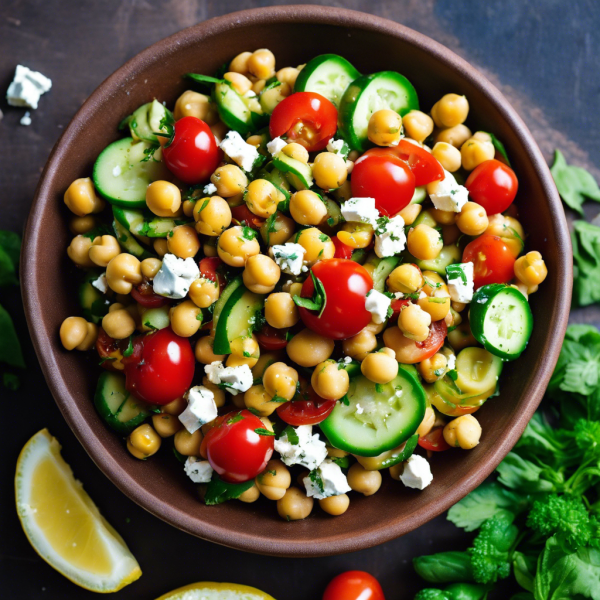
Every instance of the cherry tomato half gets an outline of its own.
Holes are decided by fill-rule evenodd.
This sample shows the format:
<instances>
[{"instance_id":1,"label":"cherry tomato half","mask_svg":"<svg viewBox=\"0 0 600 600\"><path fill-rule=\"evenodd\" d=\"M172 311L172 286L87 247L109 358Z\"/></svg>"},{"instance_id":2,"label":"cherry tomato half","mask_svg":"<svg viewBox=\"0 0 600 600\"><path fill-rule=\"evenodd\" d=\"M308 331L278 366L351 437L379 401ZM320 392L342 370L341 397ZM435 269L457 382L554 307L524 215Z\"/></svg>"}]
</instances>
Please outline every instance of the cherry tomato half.
<instances>
[{"instance_id":1,"label":"cherry tomato half","mask_svg":"<svg viewBox=\"0 0 600 600\"><path fill-rule=\"evenodd\" d=\"M101 366L105 369L111 371L122 371L123 367L122 362L122 351L126 349L126 345L127 340L116 340L108 335L101 326L99 327L95 346L98 354L101 360Z\"/></svg>"},{"instance_id":2,"label":"cherry tomato half","mask_svg":"<svg viewBox=\"0 0 600 600\"><path fill-rule=\"evenodd\" d=\"M473 170L467 179L465 185L469 192L470 199L484 207L488 215L492 215L503 212L511 205L515 198L518 190L518 180L513 170L509 167L496 159L492 159L482 163Z\"/></svg>"},{"instance_id":3,"label":"cherry tomato half","mask_svg":"<svg viewBox=\"0 0 600 600\"><path fill-rule=\"evenodd\" d=\"M187 116L177 121L174 126L174 134L171 143L161 148L164 161L169 170L180 180L190 185L203 183L207 182L223 158L223 152L218 146L210 127L203 121L195 117Z\"/></svg>"},{"instance_id":4,"label":"cherry tomato half","mask_svg":"<svg viewBox=\"0 0 600 600\"><path fill-rule=\"evenodd\" d=\"M164 306L169 303L169 299L154 293L152 285L145 281L140 284L132 288L131 293L132 298L140 305L146 308L158 308Z\"/></svg>"},{"instance_id":5,"label":"cherry tomato half","mask_svg":"<svg viewBox=\"0 0 600 600\"><path fill-rule=\"evenodd\" d=\"M325 591L323 596L323 600L385 600L382 588L378 581L371 575L363 571L347 571L337 576L330 582Z\"/></svg>"},{"instance_id":6,"label":"cherry tomato half","mask_svg":"<svg viewBox=\"0 0 600 600\"><path fill-rule=\"evenodd\" d=\"M218 283L220 294L227 285L226 277L216 271L225 263L218 257L205 257L199 261L199 270L202 277Z\"/></svg>"},{"instance_id":7,"label":"cherry tomato half","mask_svg":"<svg viewBox=\"0 0 600 600\"><path fill-rule=\"evenodd\" d=\"M441 426L432 429L427 435L419 438L418 444L424 449L437 452L438 451L444 451L450 449L451 447L445 440L443 436L443 427Z\"/></svg>"},{"instance_id":8,"label":"cherry tomato half","mask_svg":"<svg viewBox=\"0 0 600 600\"><path fill-rule=\"evenodd\" d=\"M284 348L287 346L286 334L287 330L276 329L266 323L260 331L255 334L259 345L266 350L276 350Z\"/></svg>"},{"instance_id":9,"label":"cherry tomato half","mask_svg":"<svg viewBox=\"0 0 600 600\"><path fill-rule=\"evenodd\" d=\"M514 265L516 258L500 237L488 234L484 234L470 242L463 251L463 262L474 262L474 288L477 289L485 285L495 283L505 283L514 278Z\"/></svg>"},{"instance_id":10,"label":"cherry tomato half","mask_svg":"<svg viewBox=\"0 0 600 600\"><path fill-rule=\"evenodd\" d=\"M258 230L262 225L266 220L260 217L259 217L250 211L246 203L244 203L237 206L231 208L232 217L241 224L244 222L244 224L254 229Z\"/></svg>"},{"instance_id":11,"label":"cherry tomato half","mask_svg":"<svg viewBox=\"0 0 600 600\"><path fill-rule=\"evenodd\" d=\"M321 281L326 295L325 308L320 316L314 311L299 306L299 312L302 320L308 328L325 337L342 340L357 334L371 321L371 313L365 309L365 299L367 294L373 287L372 278L363 266L350 260L333 258L324 260L315 264L311 270L315 277ZM302 286L301 296L305 298L313 298L314 284L310 275Z\"/></svg>"},{"instance_id":12,"label":"cherry tomato half","mask_svg":"<svg viewBox=\"0 0 600 600\"><path fill-rule=\"evenodd\" d=\"M265 425L259 418L247 410L243 410L225 415L216 426L210 429L206 436L206 451L207 457L212 467L223 480L234 483L241 483L251 480L264 470L273 453L274 447L274 437L257 433L257 430L265 430Z\"/></svg>"},{"instance_id":13,"label":"cherry tomato half","mask_svg":"<svg viewBox=\"0 0 600 600\"><path fill-rule=\"evenodd\" d=\"M336 400L327 400L317 395L312 386L304 384L305 389L292 400L281 405L276 409L279 417L287 423L294 426L318 424L326 419L333 410L337 402Z\"/></svg>"},{"instance_id":14,"label":"cherry tomato half","mask_svg":"<svg viewBox=\"0 0 600 600\"><path fill-rule=\"evenodd\" d=\"M195 367L195 360L189 339L177 336L169 327L148 335L138 336L133 343L133 353L129 356L123 358L127 390L148 403L164 405L182 396L189 388L193 378Z\"/></svg>"},{"instance_id":15,"label":"cherry tomato half","mask_svg":"<svg viewBox=\"0 0 600 600\"><path fill-rule=\"evenodd\" d=\"M312 92L296 92L287 97L276 106L272 114L269 126L271 139L285 135L288 141L295 142L302 145L310 152L324 149L337 130L337 110L331 102L319 94Z\"/></svg>"},{"instance_id":16,"label":"cherry tomato half","mask_svg":"<svg viewBox=\"0 0 600 600\"><path fill-rule=\"evenodd\" d=\"M416 364L432 356L443 346L447 333L447 327L444 320L432 322L429 336L424 342L416 342L406 337L399 328L395 327L389 328L384 332L384 341L386 345L393 348L396 353L396 358L400 363L407 364Z\"/></svg>"},{"instance_id":17,"label":"cherry tomato half","mask_svg":"<svg viewBox=\"0 0 600 600\"><path fill-rule=\"evenodd\" d=\"M335 251L334 258L351 259L353 248L341 242L337 236L331 237L331 239L335 247Z\"/></svg>"},{"instance_id":18,"label":"cherry tomato half","mask_svg":"<svg viewBox=\"0 0 600 600\"><path fill-rule=\"evenodd\" d=\"M398 317L401 310L411 302L407 299L396 299L392 301L390 306L393 312L389 320L391 322L396 321Z\"/></svg>"},{"instance_id":19,"label":"cherry tomato half","mask_svg":"<svg viewBox=\"0 0 600 600\"><path fill-rule=\"evenodd\" d=\"M383 215L393 216L409 204L415 191L415 177L407 163L386 149L373 149L362 155L355 163L351 179L352 197L368 197L375 198L376 207Z\"/></svg>"}]
</instances>

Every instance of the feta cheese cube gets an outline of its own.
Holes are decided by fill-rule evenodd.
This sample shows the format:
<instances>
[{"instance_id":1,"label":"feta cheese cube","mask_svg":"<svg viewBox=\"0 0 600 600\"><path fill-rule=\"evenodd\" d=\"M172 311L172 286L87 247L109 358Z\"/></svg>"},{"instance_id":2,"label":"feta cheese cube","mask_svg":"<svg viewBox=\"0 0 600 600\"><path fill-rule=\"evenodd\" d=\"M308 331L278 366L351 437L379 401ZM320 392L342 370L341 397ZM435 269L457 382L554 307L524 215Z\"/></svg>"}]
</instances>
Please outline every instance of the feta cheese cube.
<instances>
[{"instance_id":1,"label":"feta cheese cube","mask_svg":"<svg viewBox=\"0 0 600 600\"><path fill-rule=\"evenodd\" d=\"M37 109L40 96L50 90L52 86L51 80L39 72L32 71L26 67L19 65L16 68L14 78L8 88L6 97L9 105Z\"/></svg>"},{"instance_id":2,"label":"feta cheese cube","mask_svg":"<svg viewBox=\"0 0 600 600\"><path fill-rule=\"evenodd\" d=\"M273 259L283 272L292 275L298 275L302 272L303 260L306 251L300 244L292 243L286 243L283 245L275 245L271 247L270 252Z\"/></svg>"},{"instance_id":3,"label":"feta cheese cube","mask_svg":"<svg viewBox=\"0 0 600 600\"><path fill-rule=\"evenodd\" d=\"M32 122L31 116L29 111L26 111L22 118L20 120L20 124L24 126L30 126Z\"/></svg>"},{"instance_id":4,"label":"feta cheese cube","mask_svg":"<svg viewBox=\"0 0 600 600\"><path fill-rule=\"evenodd\" d=\"M375 205L375 198L351 198L348 201L341 205L341 212L345 220L349 222L357 222L368 223L375 227L377 224L377 219L381 216Z\"/></svg>"},{"instance_id":5,"label":"feta cheese cube","mask_svg":"<svg viewBox=\"0 0 600 600\"><path fill-rule=\"evenodd\" d=\"M189 456L184 465L185 472L194 483L207 483L211 481L213 470L208 460L203 460L197 457Z\"/></svg>"},{"instance_id":6,"label":"feta cheese cube","mask_svg":"<svg viewBox=\"0 0 600 600\"><path fill-rule=\"evenodd\" d=\"M200 274L198 266L192 258L181 259L172 254L165 254L163 258L161 267L153 280L153 289L156 294L173 299L181 299L186 296L192 282L199 278Z\"/></svg>"},{"instance_id":7,"label":"feta cheese cube","mask_svg":"<svg viewBox=\"0 0 600 600\"><path fill-rule=\"evenodd\" d=\"M203 425L212 421L216 418L218 414L213 391L203 386L195 386L188 391L187 398L188 405L178 418L191 435Z\"/></svg>"},{"instance_id":8,"label":"feta cheese cube","mask_svg":"<svg viewBox=\"0 0 600 600\"><path fill-rule=\"evenodd\" d=\"M280 152L288 143L280 137L277 137L272 140L268 142L266 146L268 151L272 156Z\"/></svg>"},{"instance_id":9,"label":"feta cheese cube","mask_svg":"<svg viewBox=\"0 0 600 600\"><path fill-rule=\"evenodd\" d=\"M104 272L96 279L91 282L92 286L104 294L108 292L108 285L107 283L106 272Z\"/></svg>"},{"instance_id":10,"label":"feta cheese cube","mask_svg":"<svg viewBox=\"0 0 600 600\"><path fill-rule=\"evenodd\" d=\"M308 476L303 479L304 484L307 492L307 496L317 499L321 499L342 494L351 490L346 477L342 471L341 467L331 459L327 459L321 463L317 469L311 471Z\"/></svg>"},{"instance_id":11,"label":"feta cheese cube","mask_svg":"<svg viewBox=\"0 0 600 600\"><path fill-rule=\"evenodd\" d=\"M448 359L447 364L447 371L455 370L456 366L456 356L453 354L451 354Z\"/></svg>"},{"instance_id":12,"label":"feta cheese cube","mask_svg":"<svg viewBox=\"0 0 600 600\"><path fill-rule=\"evenodd\" d=\"M283 462L289 466L296 465L301 465L312 471L318 467L327 457L327 451L325 443L319 438L318 434L312 434L312 425L302 425L294 429L298 437L298 444L291 443L286 434L274 441L275 450L279 453Z\"/></svg>"},{"instance_id":13,"label":"feta cheese cube","mask_svg":"<svg viewBox=\"0 0 600 600\"><path fill-rule=\"evenodd\" d=\"M203 187L203 193L209 196L215 194L217 191L217 186L212 183L210 183Z\"/></svg>"},{"instance_id":14,"label":"feta cheese cube","mask_svg":"<svg viewBox=\"0 0 600 600\"><path fill-rule=\"evenodd\" d=\"M383 323L387 318L387 311L391 304L391 299L384 294L372 288L367 294L365 300L365 307L372 315L372 319L374 323L379 324Z\"/></svg>"},{"instance_id":15,"label":"feta cheese cube","mask_svg":"<svg viewBox=\"0 0 600 600\"><path fill-rule=\"evenodd\" d=\"M238 393L247 391L253 384L253 376L248 364L232 367L224 367L221 361L215 361L204 367L205 372L210 382L216 385L220 385L225 388L233 395L237 395Z\"/></svg>"},{"instance_id":16,"label":"feta cheese cube","mask_svg":"<svg viewBox=\"0 0 600 600\"><path fill-rule=\"evenodd\" d=\"M474 265L471 261L466 263L454 264L446 267L446 273L448 285L448 290L452 301L466 304L471 302L474 292Z\"/></svg>"},{"instance_id":17,"label":"feta cheese cube","mask_svg":"<svg viewBox=\"0 0 600 600\"><path fill-rule=\"evenodd\" d=\"M343 139L339 139L335 140L332 138L328 143L326 148L328 152L336 154L340 154L343 158L347 157L349 153L349 147Z\"/></svg>"},{"instance_id":18,"label":"feta cheese cube","mask_svg":"<svg viewBox=\"0 0 600 600\"><path fill-rule=\"evenodd\" d=\"M243 170L247 172L251 172L255 162L260 156L257 148L247 143L238 132L232 130L227 133L225 137L219 145L223 152Z\"/></svg>"},{"instance_id":19,"label":"feta cheese cube","mask_svg":"<svg viewBox=\"0 0 600 600\"><path fill-rule=\"evenodd\" d=\"M404 464L403 472L400 474L400 479L406 487L422 490L432 482L433 478L428 461L420 455L412 455Z\"/></svg>"},{"instance_id":20,"label":"feta cheese cube","mask_svg":"<svg viewBox=\"0 0 600 600\"><path fill-rule=\"evenodd\" d=\"M453 212L461 212L462 208L468 201L468 190L463 186L458 184L452 174L445 170L444 171L445 176L443 180L438 182L434 193L430 193L430 198L436 209Z\"/></svg>"},{"instance_id":21,"label":"feta cheese cube","mask_svg":"<svg viewBox=\"0 0 600 600\"><path fill-rule=\"evenodd\" d=\"M379 219L376 230L374 250L377 256L381 258L393 256L403 251L406 245L406 237L404 229L405 223L402 216L398 215L390 219Z\"/></svg>"}]
</instances>

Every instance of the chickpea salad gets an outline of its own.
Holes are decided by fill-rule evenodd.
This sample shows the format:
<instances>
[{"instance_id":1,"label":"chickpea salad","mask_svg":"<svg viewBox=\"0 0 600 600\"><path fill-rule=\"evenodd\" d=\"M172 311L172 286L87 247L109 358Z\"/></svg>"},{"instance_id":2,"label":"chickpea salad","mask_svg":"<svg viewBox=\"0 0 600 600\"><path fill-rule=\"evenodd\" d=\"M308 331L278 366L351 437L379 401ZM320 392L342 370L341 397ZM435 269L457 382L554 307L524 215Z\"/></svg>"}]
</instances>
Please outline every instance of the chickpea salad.
<instances>
[{"instance_id":1,"label":"chickpea salad","mask_svg":"<svg viewBox=\"0 0 600 600\"><path fill-rule=\"evenodd\" d=\"M340 515L348 510L351 492L372 496L380 488L384 471L407 487L422 490L433 482L429 461L436 452L474 449L483 432L474 412L498 393L502 367L525 351L534 324L528 300L548 274L540 252L525 250L525 234L514 202L519 184L502 143L491 133L468 128L469 99L449 92L423 113L414 86L394 70L362 75L346 58L333 54L319 55L301 66L276 69L274 53L261 49L239 54L216 75L186 74L187 88L171 108L155 98L121 121L122 138L102 150L89 177L75 180L64 193L73 238L66 252L80 272L80 315L66 318L59 331L66 350L97 351L101 370L93 402L105 424L123 438L131 457L142 460L165 451L198 488L200 497L208 505L236 499L250 504L263 496L276 502L278 515L290 521L308 517L316 499L327 514Z\"/></svg>"}]
</instances>

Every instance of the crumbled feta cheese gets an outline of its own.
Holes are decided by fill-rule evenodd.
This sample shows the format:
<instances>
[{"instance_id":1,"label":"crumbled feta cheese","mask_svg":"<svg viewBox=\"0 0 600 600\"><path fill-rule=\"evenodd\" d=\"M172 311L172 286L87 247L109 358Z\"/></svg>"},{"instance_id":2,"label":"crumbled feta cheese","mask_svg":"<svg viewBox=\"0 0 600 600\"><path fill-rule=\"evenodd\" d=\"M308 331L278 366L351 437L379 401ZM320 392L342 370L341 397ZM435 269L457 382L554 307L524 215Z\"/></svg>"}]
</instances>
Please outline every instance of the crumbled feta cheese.
<instances>
[{"instance_id":1,"label":"crumbled feta cheese","mask_svg":"<svg viewBox=\"0 0 600 600\"><path fill-rule=\"evenodd\" d=\"M153 289L156 294L173 299L181 299L186 296L192 282L199 278L200 274L198 266L192 258L181 259L172 254L165 254L163 258L161 267L153 280Z\"/></svg>"},{"instance_id":2,"label":"crumbled feta cheese","mask_svg":"<svg viewBox=\"0 0 600 600\"><path fill-rule=\"evenodd\" d=\"M203 193L207 195L212 195L216 193L217 189L216 185L212 184L214 183L210 183L203 187Z\"/></svg>"},{"instance_id":3,"label":"crumbled feta cheese","mask_svg":"<svg viewBox=\"0 0 600 600\"><path fill-rule=\"evenodd\" d=\"M266 146L268 151L272 156L280 152L288 143L280 137L277 137L272 140L268 142Z\"/></svg>"},{"instance_id":4,"label":"crumbled feta cheese","mask_svg":"<svg viewBox=\"0 0 600 600\"><path fill-rule=\"evenodd\" d=\"M446 274L447 278L449 294L453 302L470 303L473 297L474 289L474 265L471 261L466 263L462 263L450 265L446 268Z\"/></svg>"},{"instance_id":5,"label":"crumbled feta cheese","mask_svg":"<svg viewBox=\"0 0 600 600\"><path fill-rule=\"evenodd\" d=\"M363 414L364 410L364 409L358 402L356 405L356 413L360 415L361 414Z\"/></svg>"},{"instance_id":6,"label":"crumbled feta cheese","mask_svg":"<svg viewBox=\"0 0 600 600\"><path fill-rule=\"evenodd\" d=\"M433 478L428 461L420 455L412 455L404 464L403 472L400 474L400 479L406 487L422 490L432 482Z\"/></svg>"},{"instance_id":7,"label":"crumbled feta cheese","mask_svg":"<svg viewBox=\"0 0 600 600\"><path fill-rule=\"evenodd\" d=\"M188 404L185 410L178 417L180 421L191 435L203 425L212 421L216 418L218 414L213 391L203 386L195 386L190 389L187 395L187 400Z\"/></svg>"},{"instance_id":8,"label":"crumbled feta cheese","mask_svg":"<svg viewBox=\"0 0 600 600\"><path fill-rule=\"evenodd\" d=\"M468 190L463 186L458 184L452 174L445 170L444 171L445 176L443 180L438 182L434 193L430 193L430 198L436 209L460 213L462 208L468 201Z\"/></svg>"},{"instance_id":9,"label":"crumbled feta cheese","mask_svg":"<svg viewBox=\"0 0 600 600\"><path fill-rule=\"evenodd\" d=\"M260 156L257 148L245 142L239 133L233 130L228 132L223 140L219 145L225 154L246 172L251 172L255 162Z\"/></svg>"},{"instance_id":10,"label":"crumbled feta cheese","mask_svg":"<svg viewBox=\"0 0 600 600\"><path fill-rule=\"evenodd\" d=\"M37 109L40 96L50 90L52 86L51 80L39 72L32 71L26 67L19 65L16 68L14 78L8 88L6 97L9 105L13 106L28 107L33 109Z\"/></svg>"},{"instance_id":11,"label":"crumbled feta cheese","mask_svg":"<svg viewBox=\"0 0 600 600\"><path fill-rule=\"evenodd\" d=\"M343 358L343 362L346 364L350 364L352 361L352 357L348 356L346 356Z\"/></svg>"},{"instance_id":12,"label":"crumbled feta cheese","mask_svg":"<svg viewBox=\"0 0 600 600\"><path fill-rule=\"evenodd\" d=\"M112 173L113 177L118 177L121 175L122 171L120 165L117 165L113 168Z\"/></svg>"},{"instance_id":13,"label":"crumbled feta cheese","mask_svg":"<svg viewBox=\"0 0 600 600\"><path fill-rule=\"evenodd\" d=\"M32 122L31 116L29 111L26 111L22 118L20 120L20 124L24 126L30 126Z\"/></svg>"},{"instance_id":14,"label":"crumbled feta cheese","mask_svg":"<svg viewBox=\"0 0 600 600\"><path fill-rule=\"evenodd\" d=\"M107 283L106 272L104 272L96 279L91 282L92 286L104 294L108 292L108 285Z\"/></svg>"},{"instance_id":15,"label":"crumbled feta cheese","mask_svg":"<svg viewBox=\"0 0 600 600\"><path fill-rule=\"evenodd\" d=\"M371 224L375 227L380 214L375 205L375 198L351 198L348 201L341 205L341 212L345 220L349 222L359 222Z\"/></svg>"},{"instance_id":16,"label":"crumbled feta cheese","mask_svg":"<svg viewBox=\"0 0 600 600\"><path fill-rule=\"evenodd\" d=\"M247 391L253 384L253 376L248 364L232 367L224 367L221 361L215 361L204 367L205 372L210 382L216 385L221 385L233 395L237 395L238 393Z\"/></svg>"},{"instance_id":17,"label":"crumbled feta cheese","mask_svg":"<svg viewBox=\"0 0 600 600\"><path fill-rule=\"evenodd\" d=\"M448 359L447 364L447 371L450 371L455 369L456 365L456 356L453 354L451 354Z\"/></svg>"},{"instance_id":18,"label":"crumbled feta cheese","mask_svg":"<svg viewBox=\"0 0 600 600\"><path fill-rule=\"evenodd\" d=\"M208 460L203 460L197 457L189 456L184 465L185 472L194 483L207 483L211 481L213 470Z\"/></svg>"},{"instance_id":19,"label":"crumbled feta cheese","mask_svg":"<svg viewBox=\"0 0 600 600\"><path fill-rule=\"evenodd\" d=\"M341 467L331 459L327 459L319 465L317 469L312 471L303 480L307 492L307 496L317 499L321 499L342 494L351 490L346 477L342 471Z\"/></svg>"},{"instance_id":20,"label":"crumbled feta cheese","mask_svg":"<svg viewBox=\"0 0 600 600\"><path fill-rule=\"evenodd\" d=\"M325 443L319 438L318 434L312 434L312 425L303 425L298 427L294 428L298 438L298 444L292 444L289 440L287 434L275 440L274 445L275 449L280 455L282 460L288 467L296 464L303 466L312 471L318 467L327 457L327 451Z\"/></svg>"},{"instance_id":21,"label":"crumbled feta cheese","mask_svg":"<svg viewBox=\"0 0 600 600\"><path fill-rule=\"evenodd\" d=\"M381 258L393 256L403 251L406 245L406 237L404 229L405 223L403 217L398 215L390 219L380 220L377 227L376 232L374 250L377 256Z\"/></svg>"},{"instance_id":22,"label":"crumbled feta cheese","mask_svg":"<svg viewBox=\"0 0 600 600\"><path fill-rule=\"evenodd\" d=\"M273 259L283 272L292 275L299 275L302 271L304 255L306 251L300 244L292 243L286 243L283 245L275 245L271 247L270 252Z\"/></svg>"},{"instance_id":23,"label":"crumbled feta cheese","mask_svg":"<svg viewBox=\"0 0 600 600\"><path fill-rule=\"evenodd\" d=\"M348 145L344 141L343 139L339 139L335 140L332 137L329 141L326 148L328 152L343 155L344 157L347 156L349 149Z\"/></svg>"},{"instance_id":24,"label":"crumbled feta cheese","mask_svg":"<svg viewBox=\"0 0 600 600\"><path fill-rule=\"evenodd\" d=\"M387 311L391 304L391 299L384 294L372 288L367 294L365 300L365 309L372 314L372 319L374 323L379 324L383 323L387 317Z\"/></svg>"}]
</instances>

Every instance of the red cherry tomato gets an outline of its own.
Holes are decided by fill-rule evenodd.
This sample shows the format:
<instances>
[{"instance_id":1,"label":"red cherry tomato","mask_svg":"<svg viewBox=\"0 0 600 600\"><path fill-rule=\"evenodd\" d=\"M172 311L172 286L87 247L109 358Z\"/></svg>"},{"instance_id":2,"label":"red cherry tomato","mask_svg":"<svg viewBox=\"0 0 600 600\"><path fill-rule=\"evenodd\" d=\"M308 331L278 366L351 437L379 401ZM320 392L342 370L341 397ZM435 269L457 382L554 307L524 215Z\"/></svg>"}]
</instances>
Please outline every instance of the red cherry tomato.
<instances>
[{"instance_id":1,"label":"red cherry tomato","mask_svg":"<svg viewBox=\"0 0 600 600\"><path fill-rule=\"evenodd\" d=\"M396 321L398 317L401 310L411 302L407 299L396 299L391 302L390 308L391 306L393 313L390 319L391 322Z\"/></svg>"},{"instance_id":2,"label":"red cherry tomato","mask_svg":"<svg viewBox=\"0 0 600 600\"><path fill-rule=\"evenodd\" d=\"M145 281L140 284L132 288L131 293L132 298L139 304L146 308L156 308L164 306L169 303L169 299L154 293L152 285Z\"/></svg>"},{"instance_id":3,"label":"red cherry tomato","mask_svg":"<svg viewBox=\"0 0 600 600\"><path fill-rule=\"evenodd\" d=\"M371 320L371 313L365 309L365 299L367 294L373 287L372 278L363 266L350 260L333 258L324 260L317 263L312 267L311 271L322 283L325 290L326 300L325 307L320 318L316 312L299 306L299 312L302 320L308 328L326 337L341 340L353 336L364 328ZM301 297L312 298L314 291L314 283L310 275L302 286Z\"/></svg>"},{"instance_id":4,"label":"red cherry tomato","mask_svg":"<svg viewBox=\"0 0 600 600\"><path fill-rule=\"evenodd\" d=\"M312 92L296 92L287 97L276 106L271 116L269 127L271 138L285 135L287 140L301 144L310 152L317 151L324 149L337 130L337 110L331 102L319 94Z\"/></svg>"},{"instance_id":5,"label":"red cherry tomato","mask_svg":"<svg viewBox=\"0 0 600 600\"><path fill-rule=\"evenodd\" d=\"M115 365L115 363L122 359L122 352L126 347L127 340L116 340L111 337L100 327L98 329L98 334L95 346L98 354L101 360L101 366L105 369L111 371L121 371Z\"/></svg>"},{"instance_id":6,"label":"red cherry tomato","mask_svg":"<svg viewBox=\"0 0 600 600\"><path fill-rule=\"evenodd\" d=\"M505 283L514 278L514 265L516 258L500 237L488 234L484 234L470 242L463 251L463 262L474 262L474 288L477 289L485 285L495 283Z\"/></svg>"},{"instance_id":7,"label":"red cherry tomato","mask_svg":"<svg viewBox=\"0 0 600 600\"><path fill-rule=\"evenodd\" d=\"M335 247L335 251L334 258L351 259L353 248L341 242L337 236L331 237L331 239Z\"/></svg>"},{"instance_id":8,"label":"red cherry tomato","mask_svg":"<svg viewBox=\"0 0 600 600\"><path fill-rule=\"evenodd\" d=\"M447 333L447 327L444 320L432 322L429 336L424 342L416 342L404 336L400 330L391 329L390 333L394 333L394 341L393 345L398 362L405 364L416 364L432 356L443 346ZM387 336L384 332L384 341Z\"/></svg>"},{"instance_id":9,"label":"red cherry tomato","mask_svg":"<svg viewBox=\"0 0 600 600\"><path fill-rule=\"evenodd\" d=\"M443 436L443 427L441 426L433 429L426 435L419 438L418 444L424 449L434 451L444 451L450 449L451 447L445 440Z\"/></svg>"},{"instance_id":10,"label":"red cherry tomato","mask_svg":"<svg viewBox=\"0 0 600 600\"><path fill-rule=\"evenodd\" d=\"M251 480L264 470L273 453L274 447L274 436L259 435L256 430L265 429L264 423L256 416L247 410L232 412L224 416L217 425L206 434L206 451L207 457L212 467L223 480L234 483L240 483Z\"/></svg>"},{"instance_id":11,"label":"red cherry tomato","mask_svg":"<svg viewBox=\"0 0 600 600\"><path fill-rule=\"evenodd\" d=\"M127 390L143 400L152 404L164 405L180 397L189 389L194 375L195 365L195 359L189 340L177 335L168 327L151 334L140 336L134 339L133 355L123 358L123 363L125 367L126 385Z\"/></svg>"},{"instance_id":12,"label":"red cherry tomato","mask_svg":"<svg viewBox=\"0 0 600 600\"><path fill-rule=\"evenodd\" d=\"M470 199L484 207L488 215L504 212L512 203L516 196L518 188L518 180L513 170L498 160L492 159L482 163L473 170L467 179L465 185L469 192Z\"/></svg>"},{"instance_id":13,"label":"red cherry tomato","mask_svg":"<svg viewBox=\"0 0 600 600\"><path fill-rule=\"evenodd\" d=\"M355 163L351 179L351 188L353 197L370 197L375 198L376 208L383 214L387 216L393 216L410 203L415 190L415 177L411 170L406 162L387 150L374 149L362 155Z\"/></svg>"},{"instance_id":14,"label":"red cherry tomato","mask_svg":"<svg viewBox=\"0 0 600 600\"><path fill-rule=\"evenodd\" d=\"M208 125L203 121L195 117L187 116L177 121L174 126L174 135L171 143L161 148L164 161L169 170L180 180L190 185L206 183L223 158L223 153L218 147L213 133Z\"/></svg>"},{"instance_id":15,"label":"red cherry tomato","mask_svg":"<svg viewBox=\"0 0 600 600\"><path fill-rule=\"evenodd\" d=\"M240 223L244 222L248 226L254 229L258 230L262 225L265 221L265 219L259 217L250 211L246 204L245 203L231 208L232 217Z\"/></svg>"},{"instance_id":16,"label":"red cherry tomato","mask_svg":"<svg viewBox=\"0 0 600 600\"><path fill-rule=\"evenodd\" d=\"M347 571L337 576L330 582L325 591L323 596L323 600L385 600L382 588L377 580L371 575L363 571Z\"/></svg>"},{"instance_id":17,"label":"red cherry tomato","mask_svg":"<svg viewBox=\"0 0 600 600\"><path fill-rule=\"evenodd\" d=\"M325 420L333 410L337 402L336 400L327 400L318 396L312 387L304 382L304 390L296 396L293 400L280 405L277 409L277 413L280 418L287 423L294 426L317 424Z\"/></svg>"},{"instance_id":18,"label":"red cherry tomato","mask_svg":"<svg viewBox=\"0 0 600 600\"><path fill-rule=\"evenodd\" d=\"M227 284L226 278L223 275L218 273L217 269L223 265L223 261L218 257L205 257L199 261L199 270L201 275L206 279L219 283L220 291L221 293Z\"/></svg>"},{"instance_id":19,"label":"red cherry tomato","mask_svg":"<svg viewBox=\"0 0 600 600\"><path fill-rule=\"evenodd\" d=\"M263 349L268 350L276 350L281 349L287 346L286 332L287 330L276 329L267 324L265 324L260 331L255 334L258 342Z\"/></svg>"}]
</instances>

